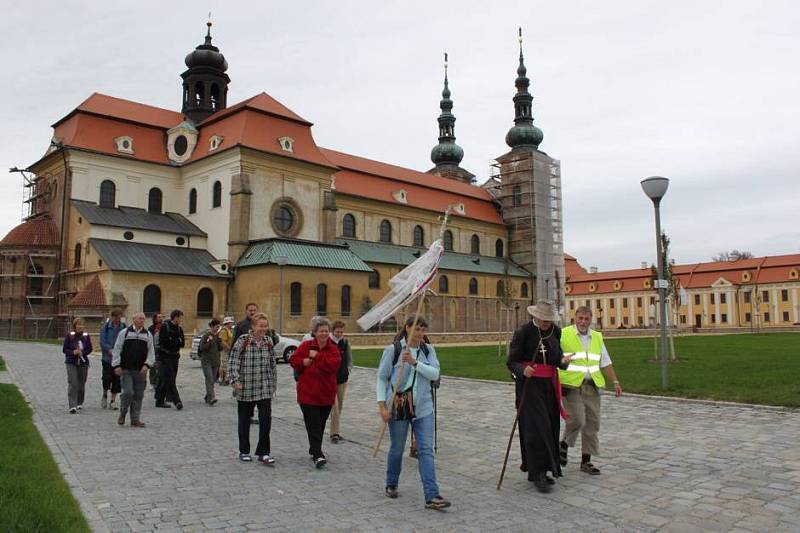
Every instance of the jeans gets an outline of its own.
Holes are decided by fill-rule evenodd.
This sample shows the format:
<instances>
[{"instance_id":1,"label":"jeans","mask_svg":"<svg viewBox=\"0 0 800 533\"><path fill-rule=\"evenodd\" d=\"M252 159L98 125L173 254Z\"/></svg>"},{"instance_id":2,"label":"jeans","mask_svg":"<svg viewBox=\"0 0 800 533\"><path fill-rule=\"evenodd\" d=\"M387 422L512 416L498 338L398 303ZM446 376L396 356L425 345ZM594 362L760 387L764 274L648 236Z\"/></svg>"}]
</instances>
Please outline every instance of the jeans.
<instances>
[{"instance_id":1,"label":"jeans","mask_svg":"<svg viewBox=\"0 0 800 533\"><path fill-rule=\"evenodd\" d=\"M392 420L388 423L391 442L387 463L386 486L397 487L402 467L403 454L407 437L409 425L411 425L416 441L418 456L418 467L423 486L425 501L429 501L439 495L439 488L436 479L433 451L434 415L431 414L422 418L410 420Z\"/></svg>"},{"instance_id":2,"label":"jeans","mask_svg":"<svg viewBox=\"0 0 800 533\"><path fill-rule=\"evenodd\" d=\"M68 398L69 408L74 408L78 406L82 406L84 402L85 390L85 385L88 375L89 365L77 365L65 363L68 381Z\"/></svg>"},{"instance_id":3,"label":"jeans","mask_svg":"<svg viewBox=\"0 0 800 533\"><path fill-rule=\"evenodd\" d=\"M147 383L146 375L142 375L140 370L122 369L121 380L122 391L120 407L120 416L124 419L130 409L130 417L132 422L136 422L140 420L141 410L144 393Z\"/></svg>"},{"instance_id":4,"label":"jeans","mask_svg":"<svg viewBox=\"0 0 800 533\"><path fill-rule=\"evenodd\" d=\"M303 414L305 426L308 434L309 448L308 452L315 460L320 457L324 457L322 450L322 443L326 422L333 406L325 406L305 405L301 404L300 406Z\"/></svg>"},{"instance_id":5,"label":"jeans","mask_svg":"<svg viewBox=\"0 0 800 533\"><path fill-rule=\"evenodd\" d=\"M271 404L271 399L268 398L256 401L237 401L239 451L243 454L250 454L250 442L249 438L251 421L255 408L258 407L259 436L255 454L260 456L270 454Z\"/></svg>"},{"instance_id":6,"label":"jeans","mask_svg":"<svg viewBox=\"0 0 800 533\"><path fill-rule=\"evenodd\" d=\"M155 396L156 403L159 404L165 401L170 401L176 404L182 403L176 385L176 379L178 368L178 357L162 355L159 360L158 381Z\"/></svg>"},{"instance_id":7,"label":"jeans","mask_svg":"<svg viewBox=\"0 0 800 533\"><path fill-rule=\"evenodd\" d=\"M219 368L218 366L214 366L202 364L202 369L205 380L205 386L206 392L204 400L208 403L215 398L215 392L214 387Z\"/></svg>"}]
</instances>

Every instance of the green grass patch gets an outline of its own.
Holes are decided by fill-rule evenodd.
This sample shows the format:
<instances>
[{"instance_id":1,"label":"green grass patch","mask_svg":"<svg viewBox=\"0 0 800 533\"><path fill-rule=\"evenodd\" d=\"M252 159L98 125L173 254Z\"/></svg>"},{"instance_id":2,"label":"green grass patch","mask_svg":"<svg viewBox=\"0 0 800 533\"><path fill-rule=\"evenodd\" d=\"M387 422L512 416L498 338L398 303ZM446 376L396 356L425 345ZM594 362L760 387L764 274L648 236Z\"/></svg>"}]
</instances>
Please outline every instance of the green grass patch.
<instances>
[{"instance_id":1,"label":"green grass patch","mask_svg":"<svg viewBox=\"0 0 800 533\"><path fill-rule=\"evenodd\" d=\"M33 423L31 410L16 386L0 383L0 467L0 532L86 532L90 530L77 502L70 491L48 449Z\"/></svg>"},{"instance_id":2,"label":"green grass patch","mask_svg":"<svg viewBox=\"0 0 800 533\"><path fill-rule=\"evenodd\" d=\"M764 333L759 334L701 335L675 337L675 345L678 361L669 364L669 391L662 391L660 385L660 364L654 361L654 342L652 338L629 338L607 339L606 344L625 392L741 402L800 408L800 333ZM512 381L505 365L505 353L495 346L437 347L437 353L444 375L502 381ZM353 349L354 363L361 366L376 367L383 350L369 349Z\"/></svg>"}]
</instances>

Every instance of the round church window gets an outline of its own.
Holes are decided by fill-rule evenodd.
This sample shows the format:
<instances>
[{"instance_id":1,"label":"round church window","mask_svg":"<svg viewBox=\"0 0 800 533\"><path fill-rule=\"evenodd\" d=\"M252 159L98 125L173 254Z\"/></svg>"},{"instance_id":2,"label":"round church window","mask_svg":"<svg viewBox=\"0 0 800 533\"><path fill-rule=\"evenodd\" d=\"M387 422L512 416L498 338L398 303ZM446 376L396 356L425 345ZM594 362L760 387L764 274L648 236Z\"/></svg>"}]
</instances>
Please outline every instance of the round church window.
<instances>
[{"instance_id":1,"label":"round church window","mask_svg":"<svg viewBox=\"0 0 800 533\"><path fill-rule=\"evenodd\" d=\"M129 231L125 231L123 235L124 239L128 240L132 240L134 237L134 236L133 232Z\"/></svg>"},{"instance_id":2,"label":"round church window","mask_svg":"<svg viewBox=\"0 0 800 533\"><path fill-rule=\"evenodd\" d=\"M274 220L275 225L278 230L285 233L289 231L292 227L294 218L292 213L290 209L286 206L280 206L276 212Z\"/></svg>"},{"instance_id":3,"label":"round church window","mask_svg":"<svg viewBox=\"0 0 800 533\"><path fill-rule=\"evenodd\" d=\"M174 145L174 150L175 154L179 156L183 156L186 152L188 147L188 141L185 135L180 135L175 138Z\"/></svg>"},{"instance_id":4,"label":"round church window","mask_svg":"<svg viewBox=\"0 0 800 533\"><path fill-rule=\"evenodd\" d=\"M294 237L299 233L302 225L302 216L300 208L292 198L284 197L277 200L271 208L270 217L273 229L278 236L287 237Z\"/></svg>"}]
</instances>

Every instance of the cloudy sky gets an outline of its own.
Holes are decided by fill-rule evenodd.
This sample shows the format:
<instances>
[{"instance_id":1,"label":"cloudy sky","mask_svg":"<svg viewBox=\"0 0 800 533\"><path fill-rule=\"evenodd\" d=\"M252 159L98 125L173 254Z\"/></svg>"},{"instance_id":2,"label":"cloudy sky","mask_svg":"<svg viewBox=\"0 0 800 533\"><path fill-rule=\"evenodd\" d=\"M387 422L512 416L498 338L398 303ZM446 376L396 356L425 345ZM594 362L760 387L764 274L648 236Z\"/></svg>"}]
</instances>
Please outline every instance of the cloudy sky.
<instances>
[{"instance_id":1,"label":"cloudy sky","mask_svg":"<svg viewBox=\"0 0 800 533\"><path fill-rule=\"evenodd\" d=\"M6 48L0 96L0 161L3 168L28 166L43 154L51 136L50 125L95 91L179 111L184 56L203 39L208 11L212 11L214 40L230 63L230 105L264 90L313 123L318 145L421 170L430 168L429 154L436 141L444 49L449 52L457 141L467 153L462 165L485 181L493 159L506 152L504 137L512 123L518 25L525 31L525 54L534 97L534 117L546 136L540 148L562 162L566 250L587 267L629 268L654 257L653 207L641 191L638 181L650 175L668 175L672 184L662 205L664 230L673 238L672 256L679 262L704 261L721 250L744 249L760 255L800 252L800 36L800 5L793 1L597 1L322 2L192 2L26 2L6 11L0 25ZM21 177L8 173L0 203L0 235L20 222Z\"/></svg>"}]
</instances>

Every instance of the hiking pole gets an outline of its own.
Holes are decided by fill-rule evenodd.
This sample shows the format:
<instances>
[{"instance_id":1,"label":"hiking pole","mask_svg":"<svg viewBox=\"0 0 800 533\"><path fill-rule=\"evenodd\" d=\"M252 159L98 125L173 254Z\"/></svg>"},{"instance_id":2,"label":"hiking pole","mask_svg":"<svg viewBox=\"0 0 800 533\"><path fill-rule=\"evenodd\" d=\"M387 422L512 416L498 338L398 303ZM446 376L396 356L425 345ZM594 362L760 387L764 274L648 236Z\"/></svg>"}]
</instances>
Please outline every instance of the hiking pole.
<instances>
[{"instance_id":1,"label":"hiking pole","mask_svg":"<svg viewBox=\"0 0 800 533\"><path fill-rule=\"evenodd\" d=\"M431 388L433 404L434 414L434 453L437 454L438 452L438 428L437 405L437 393L438 385L434 385L435 382L431 382Z\"/></svg>"},{"instance_id":2,"label":"hiking pole","mask_svg":"<svg viewBox=\"0 0 800 533\"><path fill-rule=\"evenodd\" d=\"M514 434L515 434L518 422L524 403L527 390L527 386L529 381L528 378L522 378L525 379L519 404L514 421L509 439L497 487L497 490L500 490L506 469L508 459L513 440Z\"/></svg>"}]
</instances>

